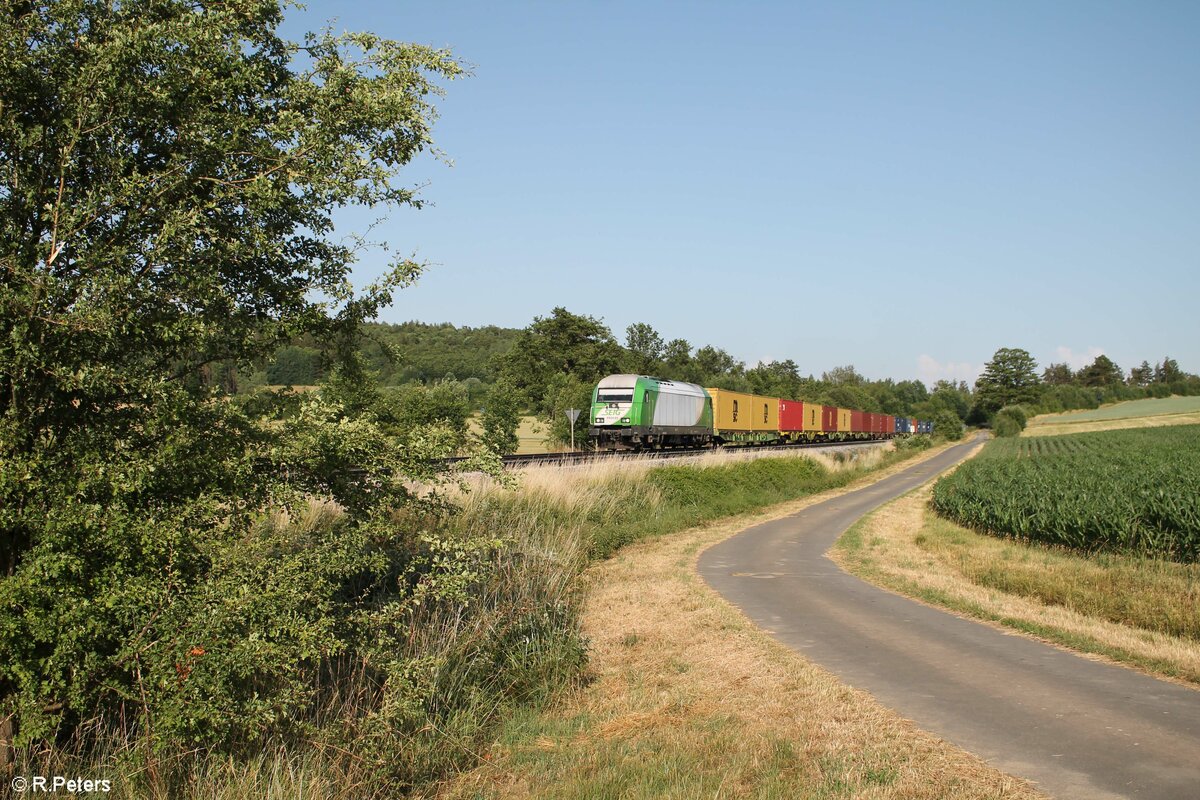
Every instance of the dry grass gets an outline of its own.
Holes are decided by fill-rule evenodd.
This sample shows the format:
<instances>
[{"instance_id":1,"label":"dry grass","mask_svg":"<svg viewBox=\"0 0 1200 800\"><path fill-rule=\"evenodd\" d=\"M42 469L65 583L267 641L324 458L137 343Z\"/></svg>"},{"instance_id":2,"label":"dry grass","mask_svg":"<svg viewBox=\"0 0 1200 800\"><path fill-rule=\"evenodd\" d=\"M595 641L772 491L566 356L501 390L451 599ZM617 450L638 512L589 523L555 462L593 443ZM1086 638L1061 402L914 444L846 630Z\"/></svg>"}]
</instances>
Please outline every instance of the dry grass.
<instances>
[{"instance_id":1,"label":"dry grass","mask_svg":"<svg viewBox=\"0 0 1200 800\"><path fill-rule=\"evenodd\" d=\"M638 482L638 476L651 469L666 466L718 467L763 458L801 458L814 461L832 472L874 469L895 449L890 442L860 448L834 447L775 451L752 448L729 448L706 451L693 456L666 461L648 456L598 460L570 466L532 464L512 470L508 474L516 479L517 487L522 493L541 498L545 503L561 505L576 515L585 516L597 506L610 503L619 493L612 490L612 486ZM512 491L509 487L477 472L463 477L470 490L467 496L458 496L467 511L498 493ZM651 493L646 500L652 510L656 501Z\"/></svg>"},{"instance_id":2,"label":"dry grass","mask_svg":"<svg viewBox=\"0 0 1200 800\"><path fill-rule=\"evenodd\" d=\"M583 627L591 642L591 682L564 695L548 712L510 719L488 754L488 764L463 775L442 789L443 798L858 797L869 798L1038 797L1028 784L994 770L980 760L924 732L771 639L708 588L694 572L699 552L752 524L793 513L850 487L621 549L616 556L590 569ZM882 472L908 467L911 461Z\"/></svg>"},{"instance_id":3,"label":"dry grass","mask_svg":"<svg viewBox=\"0 0 1200 800\"><path fill-rule=\"evenodd\" d=\"M846 570L894 590L982 620L1031 633L1042 639L1130 665L1159 676L1200 683L1200 640L1163 632L1193 630L1200 615L1200 567L1109 556L1091 557L977 534L941 519L927 509L931 488L927 486L878 510L850 530L831 554Z\"/></svg>"}]
</instances>

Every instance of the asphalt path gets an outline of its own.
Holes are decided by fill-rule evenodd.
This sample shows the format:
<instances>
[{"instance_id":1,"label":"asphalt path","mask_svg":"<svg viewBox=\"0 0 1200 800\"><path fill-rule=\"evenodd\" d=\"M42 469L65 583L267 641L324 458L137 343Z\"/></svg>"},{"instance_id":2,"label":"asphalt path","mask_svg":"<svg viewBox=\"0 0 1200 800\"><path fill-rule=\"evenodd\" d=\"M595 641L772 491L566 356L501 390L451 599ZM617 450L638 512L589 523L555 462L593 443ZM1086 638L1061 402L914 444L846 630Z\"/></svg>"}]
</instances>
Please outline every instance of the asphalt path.
<instances>
[{"instance_id":1,"label":"asphalt path","mask_svg":"<svg viewBox=\"0 0 1200 800\"><path fill-rule=\"evenodd\" d=\"M862 489L822 502L787 518L752 527L702 553L697 567L703 579L773 636L926 729L978 755L1005 772L1031 780L1045 793L1057 798L1200 798L1200 692L1120 667L1088 659L1029 638L970 621L879 589L842 571L824 553L863 514L923 484L966 456L974 442L967 442Z\"/></svg>"}]
</instances>

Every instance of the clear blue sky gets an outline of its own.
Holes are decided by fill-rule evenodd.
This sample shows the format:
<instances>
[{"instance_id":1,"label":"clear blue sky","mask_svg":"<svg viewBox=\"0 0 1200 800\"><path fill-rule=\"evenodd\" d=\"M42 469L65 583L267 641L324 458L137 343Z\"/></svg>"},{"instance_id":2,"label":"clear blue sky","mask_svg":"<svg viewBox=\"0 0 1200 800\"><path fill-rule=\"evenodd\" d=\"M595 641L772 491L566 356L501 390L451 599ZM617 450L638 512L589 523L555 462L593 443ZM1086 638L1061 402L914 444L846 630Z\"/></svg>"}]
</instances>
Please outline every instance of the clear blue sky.
<instances>
[{"instance_id":1,"label":"clear blue sky","mask_svg":"<svg viewBox=\"0 0 1200 800\"><path fill-rule=\"evenodd\" d=\"M286 30L294 34L333 19L335 30L372 30L387 37L449 48L474 67L474 77L448 85L435 137L455 165L425 159L405 172L433 207L394 212L380 236L432 265L417 286L402 291L382 319L522 327L559 305L603 319L622 340L627 324L644 320L668 337L721 346L751 365L761 359L794 358L806 375L851 362L869 377L973 378L998 347L1025 347L1042 364L1067 359L1076 367L1103 351L1124 368L1171 354L1190 372L1200 366L1200 2L654 3L341 3L313 0L306 11L291 10ZM377 275L383 256L366 258L355 276Z\"/></svg>"}]
</instances>

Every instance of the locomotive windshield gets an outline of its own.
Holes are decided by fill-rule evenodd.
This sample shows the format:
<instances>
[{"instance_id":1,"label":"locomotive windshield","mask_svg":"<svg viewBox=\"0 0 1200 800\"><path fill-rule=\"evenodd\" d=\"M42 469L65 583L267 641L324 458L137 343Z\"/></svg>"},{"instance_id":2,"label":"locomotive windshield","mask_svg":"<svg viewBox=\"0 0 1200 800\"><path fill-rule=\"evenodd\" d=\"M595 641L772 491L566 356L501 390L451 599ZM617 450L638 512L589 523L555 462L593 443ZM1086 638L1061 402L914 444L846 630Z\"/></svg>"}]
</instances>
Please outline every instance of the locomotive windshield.
<instances>
[{"instance_id":1,"label":"locomotive windshield","mask_svg":"<svg viewBox=\"0 0 1200 800\"><path fill-rule=\"evenodd\" d=\"M626 392L599 391L597 397L597 402L631 402L633 398L632 390Z\"/></svg>"}]
</instances>

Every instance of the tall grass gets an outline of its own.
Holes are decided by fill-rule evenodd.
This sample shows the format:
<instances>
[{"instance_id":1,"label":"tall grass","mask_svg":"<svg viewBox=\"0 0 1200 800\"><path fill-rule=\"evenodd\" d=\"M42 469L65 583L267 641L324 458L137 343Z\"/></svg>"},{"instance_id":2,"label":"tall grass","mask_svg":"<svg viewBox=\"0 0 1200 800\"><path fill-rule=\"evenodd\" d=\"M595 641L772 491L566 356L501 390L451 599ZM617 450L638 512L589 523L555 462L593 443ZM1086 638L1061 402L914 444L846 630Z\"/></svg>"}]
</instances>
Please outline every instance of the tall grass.
<instances>
[{"instance_id":1,"label":"tall grass","mask_svg":"<svg viewBox=\"0 0 1200 800\"><path fill-rule=\"evenodd\" d=\"M678 467L650 460L522 470L515 488L480 477L452 498L456 513L416 519L398 517L396 523L417 529L434 527L446 542L496 541L457 601L430 601L413 612L394 657L405 679L383 681L376 665L331 656L313 669L318 693L304 720L291 720L286 738L264 730L261 739L220 755L186 749L150 752L133 719L95 719L64 740L18 752L15 775L65 774L113 780L110 797L255 798L379 798L426 792L441 778L479 763L497 722L523 709L537 708L554 692L584 677L587 647L579 627L583 588L579 576L588 564L631 542L845 484L865 472L901 460L912 451L889 448L764 458L751 454L708 455ZM329 504L314 504L306 515L272 517L263 524L312 530L337 525L339 510Z\"/></svg>"}]
</instances>

